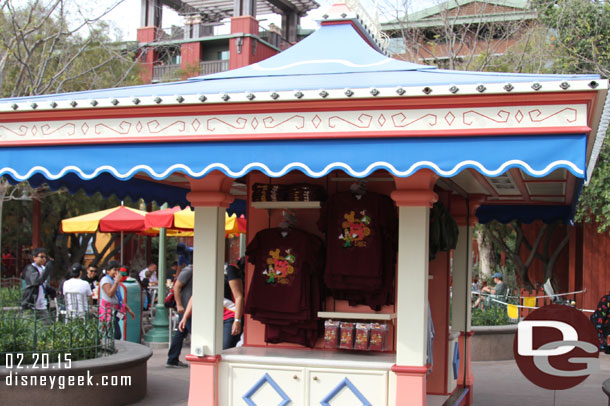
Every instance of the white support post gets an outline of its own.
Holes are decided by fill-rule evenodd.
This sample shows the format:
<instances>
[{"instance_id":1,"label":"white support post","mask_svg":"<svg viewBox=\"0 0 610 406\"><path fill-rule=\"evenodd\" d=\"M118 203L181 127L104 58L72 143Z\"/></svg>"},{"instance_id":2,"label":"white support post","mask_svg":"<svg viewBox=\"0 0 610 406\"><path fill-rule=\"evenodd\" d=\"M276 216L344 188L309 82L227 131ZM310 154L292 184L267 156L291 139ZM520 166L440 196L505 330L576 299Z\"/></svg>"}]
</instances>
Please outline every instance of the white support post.
<instances>
[{"instance_id":1,"label":"white support post","mask_svg":"<svg viewBox=\"0 0 610 406\"><path fill-rule=\"evenodd\" d=\"M466 226L459 226L459 233L457 245L454 251L453 270L452 303L451 311L452 313L452 325L451 327L454 332L467 332L471 330L471 295L472 265L471 244L473 233L473 228Z\"/></svg>"},{"instance_id":2,"label":"white support post","mask_svg":"<svg viewBox=\"0 0 610 406\"><path fill-rule=\"evenodd\" d=\"M426 337L428 318L428 273L429 251L429 218L430 208L423 206L400 206L399 211L399 248L397 278L397 327L396 364L410 366L426 366Z\"/></svg>"},{"instance_id":3,"label":"white support post","mask_svg":"<svg viewBox=\"0 0 610 406\"><path fill-rule=\"evenodd\" d=\"M198 356L219 355L222 351L222 315L224 280L224 231L225 207L195 207L194 251L193 266L193 297L192 334L192 353Z\"/></svg>"}]
</instances>

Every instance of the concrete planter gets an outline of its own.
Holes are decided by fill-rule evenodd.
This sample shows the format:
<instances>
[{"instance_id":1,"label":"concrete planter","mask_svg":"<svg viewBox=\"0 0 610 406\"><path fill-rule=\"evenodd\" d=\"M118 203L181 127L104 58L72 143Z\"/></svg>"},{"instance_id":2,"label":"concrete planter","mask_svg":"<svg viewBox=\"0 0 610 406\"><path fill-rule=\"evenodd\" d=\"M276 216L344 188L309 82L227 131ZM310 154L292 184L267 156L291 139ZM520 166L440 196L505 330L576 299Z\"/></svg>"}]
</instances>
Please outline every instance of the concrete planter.
<instances>
[{"instance_id":1,"label":"concrete planter","mask_svg":"<svg viewBox=\"0 0 610 406\"><path fill-rule=\"evenodd\" d=\"M0 368L0 398L3 404L14 406L25 405L65 406L74 404L92 406L125 405L133 403L145 397L147 390L147 361L152 355L151 349L143 345L121 341L115 341L116 354L90 360L72 362L71 368L57 368L57 364L51 364L45 369L16 368L16 364L12 369ZM53 380L53 387L51 390L51 380ZM70 385L70 379L75 380ZM32 383L36 379L36 386Z\"/></svg>"},{"instance_id":2,"label":"concrete planter","mask_svg":"<svg viewBox=\"0 0 610 406\"><path fill-rule=\"evenodd\" d=\"M513 344L514 339L517 329L517 325L495 326L480 326L472 327L474 334L471 341L472 361L489 361L510 360L514 359Z\"/></svg>"}]
</instances>

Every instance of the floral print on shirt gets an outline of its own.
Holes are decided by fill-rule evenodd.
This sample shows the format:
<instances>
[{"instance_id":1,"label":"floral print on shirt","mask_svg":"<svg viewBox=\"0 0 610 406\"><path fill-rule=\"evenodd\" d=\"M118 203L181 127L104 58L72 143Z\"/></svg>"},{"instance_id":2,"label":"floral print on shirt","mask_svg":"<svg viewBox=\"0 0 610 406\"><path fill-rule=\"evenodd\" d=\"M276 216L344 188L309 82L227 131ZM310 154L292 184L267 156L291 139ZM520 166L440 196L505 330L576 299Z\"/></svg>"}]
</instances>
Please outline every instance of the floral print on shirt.
<instances>
[{"instance_id":1,"label":"floral print on shirt","mask_svg":"<svg viewBox=\"0 0 610 406\"><path fill-rule=\"evenodd\" d=\"M271 284L289 285L293 278L294 277L289 277L294 274L294 263L297 261L295 256L290 248L284 251L284 256L280 255L281 250L279 248L274 250L269 250L269 256L267 259L267 266L262 273L266 278L266 283Z\"/></svg>"},{"instance_id":2,"label":"floral print on shirt","mask_svg":"<svg viewBox=\"0 0 610 406\"><path fill-rule=\"evenodd\" d=\"M343 248L358 247L367 247L367 238L371 233L371 218L367 215L366 210L359 211L358 218L353 210L348 213L344 214L344 220L341 225L342 230L338 237L339 240L343 240Z\"/></svg>"}]
</instances>

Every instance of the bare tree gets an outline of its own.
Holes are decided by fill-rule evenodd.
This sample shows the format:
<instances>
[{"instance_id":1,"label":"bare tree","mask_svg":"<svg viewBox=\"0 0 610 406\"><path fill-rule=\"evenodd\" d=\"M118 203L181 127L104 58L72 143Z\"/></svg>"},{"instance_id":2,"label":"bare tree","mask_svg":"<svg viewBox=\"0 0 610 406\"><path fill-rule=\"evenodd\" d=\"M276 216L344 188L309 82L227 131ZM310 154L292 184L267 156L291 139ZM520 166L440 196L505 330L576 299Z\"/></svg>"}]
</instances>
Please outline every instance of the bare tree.
<instances>
[{"instance_id":1,"label":"bare tree","mask_svg":"<svg viewBox=\"0 0 610 406\"><path fill-rule=\"evenodd\" d=\"M102 87L113 87L135 79L136 55L122 44L114 42L109 36L109 26L101 19L125 0L108 1L105 9L91 16L92 11L83 9L77 0L31 0L25 6L15 7L11 0L2 0L0 4L0 75L3 94L12 97L80 90Z\"/></svg>"}]
</instances>

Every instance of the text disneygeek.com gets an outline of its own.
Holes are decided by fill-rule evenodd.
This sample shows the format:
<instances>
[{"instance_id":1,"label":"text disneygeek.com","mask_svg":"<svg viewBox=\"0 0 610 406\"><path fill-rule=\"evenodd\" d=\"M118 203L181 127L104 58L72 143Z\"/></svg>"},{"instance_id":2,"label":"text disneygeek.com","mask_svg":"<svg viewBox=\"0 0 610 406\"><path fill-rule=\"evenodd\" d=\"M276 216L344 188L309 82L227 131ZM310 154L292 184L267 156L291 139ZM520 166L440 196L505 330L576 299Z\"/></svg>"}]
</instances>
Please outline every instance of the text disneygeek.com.
<instances>
[{"instance_id":1,"label":"text disneygeek.com","mask_svg":"<svg viewBox=\"0 0 610 406\"><path fill-rule=\"evenodd\" d=\"M5 378L5 385L8 387L47 387L52 390L56 388L62 390L68 387L89 387L93 386L112 387L118 387L131 386L131 376L105 376L94 377L89 371L84 375L71 375L67 376L47 375L22 375L18 372L11 371Z\"/></svg>"},{"instance_id":2,"label":"text disneygeek.com","mask_svg":"<svg viewBox=\"0 0 610 406\"><path fill-rule=\"evenodd\" d=\"M31 374L35 370L48 370L59 369L70 370L72 367L72 357L70 353L55 354L43 353L34 353L30 354L18 353L5 354L4 367L11 372L4 378L4 384L8 387L47 387L50 389L58 389L62 390L68 387L89 387L93 386L112 387L120 387L131 386L131 376L93 376L88 370L85 374L63 375L52 374L46 375L37 373Z\"/></svg>"}]
</instances>

